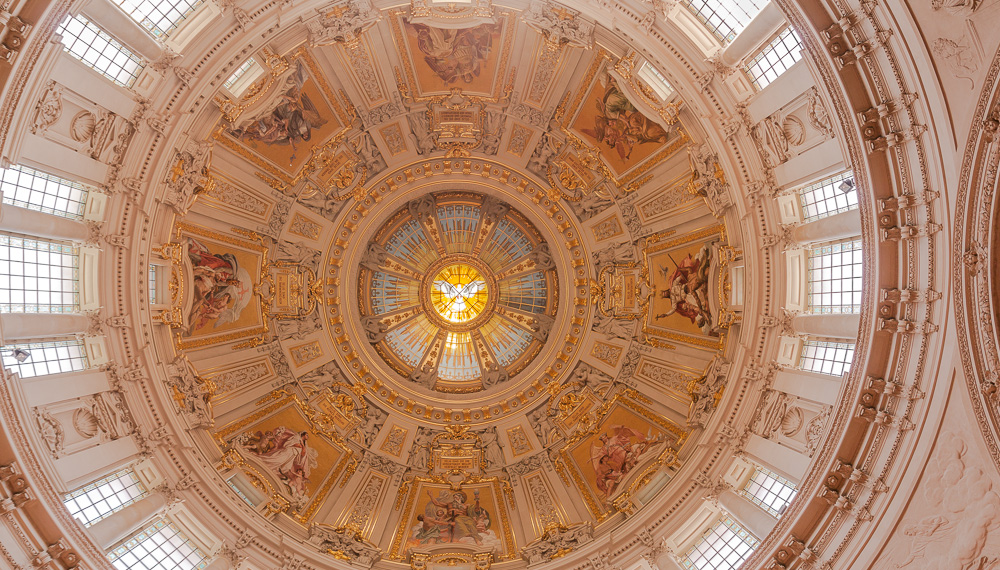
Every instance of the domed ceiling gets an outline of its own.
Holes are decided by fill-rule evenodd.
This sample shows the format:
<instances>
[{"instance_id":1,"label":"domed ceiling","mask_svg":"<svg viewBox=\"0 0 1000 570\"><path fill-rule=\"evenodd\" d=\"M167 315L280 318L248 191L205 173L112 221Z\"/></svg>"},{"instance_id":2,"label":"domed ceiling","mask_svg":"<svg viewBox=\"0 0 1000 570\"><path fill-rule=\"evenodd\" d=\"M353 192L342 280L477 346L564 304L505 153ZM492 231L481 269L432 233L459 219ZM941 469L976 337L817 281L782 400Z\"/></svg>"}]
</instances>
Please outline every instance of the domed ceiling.
<instances>
[{"instance_id":1,"label":"domed ceiling","mask_svg":"<svg viewBox=\"0 0 1000 570\"><path fill-rule=\"evenodd\" d=\"M267 524L331 556L369 567L378 560L406 563L447 552L534 564L557 558L621 524L672 487L724 396L730 336L741 324L742 301L731 300L734 274L743 282L744 261L721 213L727 190L721 167L668 82L639 70L655 65L608 30L561 5L535 2L526 11L480 1L467 4L422 3L379 11L361 2L334 3L309 13L231 60L192 110L198 118L161 159L160 203L143 246L169 297L147 312L155 347L162 356L164 383L148 404L184 421L191 444L177 449L215 467L225 495L254 525ZM810 409L788 437L813 450L827 415ZM242 66L244 75L221 83Z\"/></svg>"}]
</instances>

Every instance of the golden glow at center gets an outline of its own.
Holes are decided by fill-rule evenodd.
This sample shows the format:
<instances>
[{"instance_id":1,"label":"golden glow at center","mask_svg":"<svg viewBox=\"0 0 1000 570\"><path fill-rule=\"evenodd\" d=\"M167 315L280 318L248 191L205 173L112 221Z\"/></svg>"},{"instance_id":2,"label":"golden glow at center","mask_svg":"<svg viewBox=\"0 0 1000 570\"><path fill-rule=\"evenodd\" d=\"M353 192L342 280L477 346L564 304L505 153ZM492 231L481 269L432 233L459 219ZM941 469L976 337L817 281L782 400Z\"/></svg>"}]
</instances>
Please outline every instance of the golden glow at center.
<instances>
[{"instance_id":1,"label":"golden glow at center","mask_svg":"<svg viewBox=\"0 0 1000 570\"><path fill-rule=\"evenodd\" d=\"M479 270L469 265L458 263L444 268L435 276L430 293L432 306L443 319L455 323L464 323L474 319L480 315L486 306L489 296L486 280Z\"/></svg>"}]
</instances>

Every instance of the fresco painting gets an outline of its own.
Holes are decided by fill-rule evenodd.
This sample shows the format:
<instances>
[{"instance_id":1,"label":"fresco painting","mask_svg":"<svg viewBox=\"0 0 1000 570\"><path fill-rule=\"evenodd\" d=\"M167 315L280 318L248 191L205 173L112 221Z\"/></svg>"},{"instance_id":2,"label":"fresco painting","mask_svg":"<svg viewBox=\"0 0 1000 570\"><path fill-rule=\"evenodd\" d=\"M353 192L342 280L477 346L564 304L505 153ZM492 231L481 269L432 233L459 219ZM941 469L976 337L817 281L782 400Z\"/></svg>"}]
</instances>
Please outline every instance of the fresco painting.
<instances>
[{"instance_id":1,"label":"fresco painting","mask_svg":"<svg viewBox=\"0 0 1000 570\"><path fill-rule=\"evenodd\" d=\"M404 27L419 88L422 93L447 92L453 87L460 87L464 92L488 94L492 91L503 27L502 22L491 24L482 24L471 28L459 29L440 29L421 24L404 23Z\"/></svg>"},{"instance_id":2,"label":"fresco painting","mask_svg":"<svg viewBox=\"0 0 1000 570\"><path fill-rule=\"evenodd\" d=\"M495 548L498 553L504 553L504 530L502 526L502 518L497 509L497 500L493 484L463 485L460 490L454 490L447 485L431 483L420 483L414 492L413 510L406 526L402 550L404 557L411 549L443 544L459 544L477 547Z\"/></svg>"},{"instance_id":3,"label":"fresco painting","mask_svg":"<svg viewBox=\"0 0 1000 570\"><path fill-rule=\"evenodd\" d=\"M182 233L183 254L187 295L183 312L184 321L180 329L181 338L189 340L233 333L262 326L262 317L259 300L253 293L254 284L260 280L261 253L241 248L201 234L189 235Z\"/></svg>"},{"instance_id":4,"label":"fresco painting","mask_svg":"<svg viewBox=\"0 0 1000 570\"><path fill-rule=\"evenodd\" d=\"M323 144L343 127L334 110L324 96L316 79L312 77L301 59L296 59L285 74L276 81L277 86L268 100L253 107L248 118L243 118L226 130L226 134L250 151L265 159L291 176L309 159L314 147Z\"/></svg>"},{"instance_id":5,"label":"fresco painting","mask_svg":"<svg viewBox=\"0 0 1000 570\"><path fill-rule=\"evenodd\" d=\"M585 141L593 146L616 174L621 175L641 163L678 135L673 128L669 131L655 121L644 115L633 105L619 87L616 81L605 73L600 75L585 98L571 128L581 135Z\"/></svg>"},{"instance_id":6,"label":"fresco painting","mask_svg":"<svg viewBox=\"0 0 1000 570\"><path fill-rule=\"evenodd\" d=\"M648 254L651 283L654 291L650 304L648 323L651 327L671 329L686 333L715 337L719 336L716 316L712 310L714 296L717 292L717 286L710 278L712 268L717 262L713 256L713 242L708 241L698 243L686 244L682 247Z\"/></svg>"},{"instance_id":7,"label":"fresco painting","mask_svg":"<svg viewBox=\"0 0 1000 570\"><path fill-rule=\"evenodd\" d=\"M668 432L661 426L618 404L603 419L597 430L574 446L570 452L570 456L589 488L589 492L594 496L603 508L607 509L616 493L623 489L623 483L646 461L654 458L669 446L676 445L676 436Z\"/></svg>"},{"instance_id":8,"label":"fresco painting","mask_svg":"<svg viewBox=\"0 0 1000 570\"><path fill-rule=\"evenodd\" d=\"M232 444L247 459L261 467L283 486L283 490L289 495L294 506L302 507L314 496L342 456L341 450L313 431L308 421L294 406L289 406L241 432L233 440Z\"/></svg>"}]
</instances>

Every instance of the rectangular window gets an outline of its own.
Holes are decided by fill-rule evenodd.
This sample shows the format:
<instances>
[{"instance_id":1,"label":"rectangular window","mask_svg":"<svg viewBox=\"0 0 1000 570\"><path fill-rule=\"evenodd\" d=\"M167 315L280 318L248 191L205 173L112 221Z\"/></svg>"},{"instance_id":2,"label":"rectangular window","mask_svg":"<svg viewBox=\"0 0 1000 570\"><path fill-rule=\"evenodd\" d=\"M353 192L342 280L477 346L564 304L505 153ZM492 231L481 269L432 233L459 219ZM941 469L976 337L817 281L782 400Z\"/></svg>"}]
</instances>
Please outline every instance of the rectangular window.
<instances>
[{"instance_id":1,"label":"rectangular window","mask_svg":"<svg viewBox=\"0 0 1000 570\"><path fill-rule=\"evenodd\" d=\"M695 545L691 547L682 559L682 563L685 568L693 568L699 570L733 570L741 565L752 553L759 543L758 539L744 529L729 517L724 517L713 526Z\"/></svg>"},{"instance_id":2,"label":"rectangular window","mask_svg":"<svg viewBox=\"0 0 1000 570\"><path fill-rule=\"evenodd\" d=\"M0 191L3 195L3 203L28 209L78 220L82 219L90 188L82 184L32 169L24 166L15 165L0 171Z\"/></svg>"},{"instance_id":3,"label":"rectangular window","mask_svg":"<svg viewBox=\"0 0 1000 570\"><path fill-rule=\"evenodd\" d=\"M738 32L742 30L766 3L766 0L683 0L684 4L699 18L724 46L735 38Z\"/></svg>"},{"instance_id":4,"label":"rectangular window","mask_svg":"<svg viewBox=\"0 0 1000 570\"><path fill-rule=\"evenodd\" d=\"M202 569L207 566L206 555L184 535L174 523L166 519L159 519L108 553L108 559L117 570L187 570Z\"/></svg>"},{"instance_id":5,"label":"rectangular window","mask_svg":"<svg viewBox=\"0 0 1000 570\"><path fill-rule=\"evenodd\" d=\"M860 311L862 290L862 279L863 267L861 239L834 242L818 245L810 250L808 260L808 298L809 310L814 313L856 313Z\"/></svg>"},{"instance_id":6,"label":"rectangular window","mask_svg":"<svg viewBox=\"0 0 1000 570\"><path fill-rule=\"evenodd\" d=\"M801 58L802 45L797 35L790 27L784 30L750 60L745 67L745 72L759 91L772 82Z\"/></svg>"},{"instance_id":7,"label":"rectangular window","mask_svg":"<svg viewBox=\"0 0 1000 570\"><path fill-rule=\"evenodd\" d=\"M78 272L78 251L76 247L66 244L9 235L0 234L0 313L59 313L79 311Z\"/></svg>"},{"instance_id":8,"label":"rectangular window","mask_svg":"<svg viewBox=\"0 0 1000 570\"><path fill-rule=\"evenodd\" d=\"M172 31L201 4L203 0L116 0L120 7L138 23L155 37L166 36Z\"/></svg>"},{"instance_id":9,"label":"rectangular window","mask_svg":"<svg viewBox=\"0 0 1000 570\"><path fill-rule=\"evenodd\" d=\"M673 92L673 88L662 74L648 62L644 62L639 69L639 76L656 94L661 101L665 101Z\"/></svg>"},{"instance_id":10,"label":"rectangular window","mask_svg":"<svg viewBox=\"0 0 1000 570\"><path fill-rule=\"evenodd\" d=\"M780 516L796 494L795 485L786 479L768 470L757 467L753 475L746 485L739 493L773 515Z\"/></svg>"},{"instance_id":11,"label":"rectangular window","mask_svg":"<svg viewBox=\"0 0 1000 570\"><path fill-rule=\"evenodd\" d=\"M145 64L142 59L105 32L82 16L69 16L60 26L59 31L65 50L84 63L117 84L129 88L134 84Z\"/></svg>"},{"instance_id":12,"label":"rectangular window","mask_svg":"<svg viewBox=\"0 0 1000 570\"><path fill-rule=\"evenodd\" d=\"M0 347L0 353L4 367L24 378L82 370L88 368L88 361L82 340L67 340L9 345Z\"/></svg>"},{"instance_id":13,"label":"rectangular window","mask_svg":"<svg viewBox=\"0 0 1000 570\"><path fill-rule=\"evenodd\" d=\"M804 370L836 376L842 376L848 372L854 357L855 347L853 343L806 340L803 345L798 367Z\"/></svg>"},{"instance_id":14,"label":"rectangular window","mask_svg":"<svg viewBox=\"0 0 1000 570\"><path fill-rule=\"evenodd\" d=\"M88 527L99 520L133 503L139 499L147 495L147 491L138 479L132 469L128 468L106 477L68 494L64 498L64 504L72 516Z\"/></svg>"},{"instance_id":15,"label":"rectangular window","mask_svg":"<svg viewBox=\"0 0 1000 570\"><path fill-rule=\"evenodd\" d=\"M805 187L799 190L799 197L803 212L803 221L808 222L858 208L858 195L852 171L846 171Z\"/></svg>"}]
</instances>

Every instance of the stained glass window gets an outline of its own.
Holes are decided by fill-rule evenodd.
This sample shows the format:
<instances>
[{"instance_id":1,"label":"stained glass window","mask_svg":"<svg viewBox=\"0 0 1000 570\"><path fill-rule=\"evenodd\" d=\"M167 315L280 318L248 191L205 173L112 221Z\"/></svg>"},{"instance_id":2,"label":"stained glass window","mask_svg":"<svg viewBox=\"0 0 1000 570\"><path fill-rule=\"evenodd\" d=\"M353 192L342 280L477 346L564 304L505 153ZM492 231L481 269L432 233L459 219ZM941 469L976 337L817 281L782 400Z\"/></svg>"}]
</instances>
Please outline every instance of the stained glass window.
<instances>
[{"instance_id":1,"label":"stained glass window","mask_svg":"<svg viewBox=\"0 0 1000 570\"><path fill-rule=\"evenodd\" d=\"M426 196L416 209L408 205L391 218L376 243L406 268L372 268L364 264L359 273L361 290L369 292L360 299L365 316L394 315L381 322L375 349L395 371L408 378L427 360L431 347L440 347L440 354L435 354L436 377L427 388L438 389L437 379L447 384L440 390L466 392L486 388L481 382L486 364L495 362L506 369L507 378L518 374L539 351L542 342L533 330L535 319L524 314L552 316L555 297L546 289L556 282L554 269L540 270L522 259L542 244L538 233L520 214L501 208L505 213L488 226L481 223L483 196L465 191L434 193L434 209L426 209ZM417 220L414 216L417 211L429 219Z\"/></svg>"}]
</instances>

